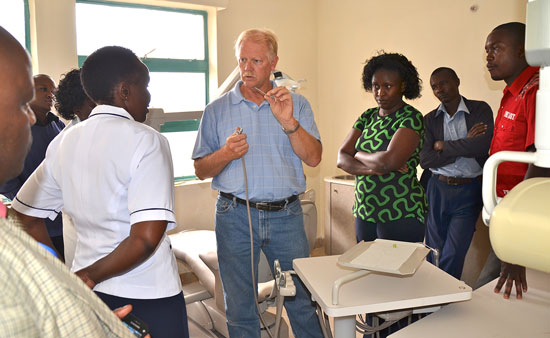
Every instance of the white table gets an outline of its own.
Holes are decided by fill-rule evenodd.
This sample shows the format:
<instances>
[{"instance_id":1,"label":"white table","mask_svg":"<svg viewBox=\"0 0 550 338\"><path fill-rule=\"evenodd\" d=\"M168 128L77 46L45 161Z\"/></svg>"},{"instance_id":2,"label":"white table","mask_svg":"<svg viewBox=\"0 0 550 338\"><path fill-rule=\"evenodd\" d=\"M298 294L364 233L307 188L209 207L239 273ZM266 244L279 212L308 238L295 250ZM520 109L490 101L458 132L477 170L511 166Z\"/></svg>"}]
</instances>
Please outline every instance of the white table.
<instances>
[{"instance_id":1,"label":"white table","mask_svg":"<svg viewBox=\"0 0 550 338\"><path fill-rule=\"evenodd\" d=\"M550 337L550 274L527 269L527 276L528 292L523 294L523 299L518 301L515 297L515 287L510 300L503 299L503 294L494 294L493 289L496 284L496 280L473 292L472 301L456 304L451 304L432 314L393 334L390 338L441 337L451 338L456 337L471 337L475 338L496 337L527 337L531 338Z\"/></svg>"},{"instance_id":2,"label":"white table","mask_svg":"<svg viewBox=\"0 0 550 338\"><path fill-rule=\"evenodd\" d=\"M325 256L296 259L292 262L294 269L311 293L313 298L328 316L334 317L334 338L355 338L355 316L359 314L370 313L430 306L454 302L469 300L472 294L471 288L463 282L457 280L424 260L414 275L410 276L398 276L386 274L373 273L343 285L340 290L339 305L332 305L332 287L334 280L358 270L357 269L341 267L337 263L338 256Z\"/></svg>"}]
</instances>

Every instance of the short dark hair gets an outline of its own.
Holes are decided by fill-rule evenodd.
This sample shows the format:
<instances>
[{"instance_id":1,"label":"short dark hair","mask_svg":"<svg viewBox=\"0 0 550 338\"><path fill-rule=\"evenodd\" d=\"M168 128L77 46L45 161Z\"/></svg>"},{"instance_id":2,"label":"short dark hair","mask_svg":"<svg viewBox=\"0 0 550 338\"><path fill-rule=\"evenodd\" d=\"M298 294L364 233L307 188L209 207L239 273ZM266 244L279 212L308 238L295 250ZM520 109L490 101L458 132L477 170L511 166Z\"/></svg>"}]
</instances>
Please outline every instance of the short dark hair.
<instances>
[{"instance_id":1,"label":"short dark hair","mask_svg":"<svg viewBox=\"0 0 550 338\"><path fill-rule=\"evenodd\" d=\"M66 73L59 83L55 96L56 100L55 107L58 113L66 120L71 120L75 118L74 110L82 106L87 98L88 98L82 86L80 75L80 69L73 69Z\"/></svg>"},{"instance_id":2,"label":"short dark hair","mask_svg":"<svg viewBox=\"0 0 550 338\"><path fill-rule=\"evenodd\" d=\"M83 87L87 95L96 103L100 102L113 103L113 91L116 85L123 81L134 81L137 77L138 72L140 71L139 67L138 58L130 49L118 46L107 46L99 49L88 56L84 62L81 69L81 79Z\"/></svg>"},{"instance_id":3,"label":"short dark hair","mask_svg":"<svg viewBox=\"0 0 550 338\"><path fill-rule=\"evenodd\" d=\"M525 42L526 24L519 22L510 22L508 23L502 24L493 29L493 31L499 30L503 30L512 37L514 42L519 46L525 46Z\"/></svg>"},{"instance_id":4,"label":"short dark hair","mask_svg":"<svg viewBox=\"0 0 550 338\"><path fill-rule=\"evenodd\" d=\"M366 64L363 69L362 80L364 89L368 92L372 91L372 78L375 72L381 69L396 71L401 77L405 83L405 90L403 94L406 99L414 99L420 97L421 85L422 81L419 77L416 67L403 55L398 53L390 53L380 52L379 54L366 61Z\"/></svg>"},{"instance_id":5,"label":"short dark hair","mask_svg":"<svg viewBox=\"0 0 550 338\"><path fill-rule=\"evenodd\" d=\"M439 73L444 72L448 72L455 80L459 81L459 78L455 71L451 68L447 67L439 67L432 72L431 76L433 76Z\"/></svg>"}]
</instances>

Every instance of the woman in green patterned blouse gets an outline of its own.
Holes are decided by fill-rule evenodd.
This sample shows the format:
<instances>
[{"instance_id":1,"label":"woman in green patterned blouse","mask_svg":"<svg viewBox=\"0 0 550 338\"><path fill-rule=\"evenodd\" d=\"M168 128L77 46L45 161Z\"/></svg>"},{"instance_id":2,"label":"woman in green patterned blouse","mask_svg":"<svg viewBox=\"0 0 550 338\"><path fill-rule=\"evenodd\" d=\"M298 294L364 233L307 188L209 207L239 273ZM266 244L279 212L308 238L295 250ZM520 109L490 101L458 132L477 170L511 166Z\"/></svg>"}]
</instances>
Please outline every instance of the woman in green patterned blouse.
<instances>
[{"instance_id":1,"label":"woman in green patterned blouse","mask_svg":"<svg viewBox=\"0 0 550 338\"><path fill-rule=\"evenodd\" d=\"M356 241L371 241L377 238L415 242L423 242L425 229L424 220L427 209L427 205L423 189L416 176L424 135L423 116L418 110L403 101L403 97L413 99L420 97L421 81L413 64L404 55L393 53L382 53L368 60L363 70L362 80L365 91L373 93L378 107L368 109L358 119L339 150L337 166L350 174L356 175L353 213L356 219Z\"/></svg>"}]
</instances>

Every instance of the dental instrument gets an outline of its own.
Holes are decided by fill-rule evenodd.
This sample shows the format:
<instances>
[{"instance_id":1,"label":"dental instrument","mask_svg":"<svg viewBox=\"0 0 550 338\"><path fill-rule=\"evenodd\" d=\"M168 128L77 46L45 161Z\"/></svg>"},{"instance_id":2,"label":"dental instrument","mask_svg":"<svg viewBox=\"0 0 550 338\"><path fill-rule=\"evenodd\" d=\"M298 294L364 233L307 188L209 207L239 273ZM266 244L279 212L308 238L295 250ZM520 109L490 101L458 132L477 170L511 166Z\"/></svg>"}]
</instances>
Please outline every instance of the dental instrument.
<instances>
[{"instance_id":1,"label":"dental instrument","mask_svg":"<svg viewBox=\"0 0 550 338\"><path fill-rule=\"evenodd\" d=\"M269 96L270 97L274 100L277 100L275 96L273 95L268 95L260 89L257 87L252 87L255 89L260 93L265 96Z\"/></svg>"}]
</instances>

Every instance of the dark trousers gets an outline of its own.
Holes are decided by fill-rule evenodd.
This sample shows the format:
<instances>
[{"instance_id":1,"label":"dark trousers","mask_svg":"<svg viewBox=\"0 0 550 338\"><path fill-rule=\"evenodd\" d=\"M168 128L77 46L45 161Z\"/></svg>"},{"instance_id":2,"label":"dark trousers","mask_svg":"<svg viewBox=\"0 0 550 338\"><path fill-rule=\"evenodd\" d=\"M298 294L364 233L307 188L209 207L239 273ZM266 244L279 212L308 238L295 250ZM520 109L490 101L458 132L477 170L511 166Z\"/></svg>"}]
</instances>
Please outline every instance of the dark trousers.
<instances>
[{"instance_id":1,"label":"dark trousers","mask_svg":"<svg viewBox=\"0 0 550 338\"><path fill-rule=\"evenodd\" d=\"M474 290L479 288L495 279L500 276L501 270L501 261L496 255L491 246L490 252L488 256L484 266L478 278L474 287Z\"/></svg>"},{"instance_id":2,"label":"dark trousers","mask_svg":"<svg viewBox=\"0 0 550 338\"><path fill-rule=\"evenodd\" d=\"M425 224L414 218L406 218L385 223L375 223L356 218L355 220L356 236L357 242L364 241L372 241L378 238L392 240L411 242L424 242Z\"/></svg>"},{"instance_id":3,"label":"dark trousers","mask_svg":"<svg viewBox=\"0 0 550 338\"><path fill-rule=\"evenodd\" d=\"M133 307L132 313L143 321L148 324L151 337L174 338L178 337L187 338L189 337L185 300L182 292L175 296L157 299L139 299L123 298L99 292L95 292L99 297L105 303L113 310L131 303Z\"/></svg>"},{"instance_id":4,"label":"dark trousers","mask_svg":"<svg viewBox=\"0 0 550 338\"><path fill-rule=\"evenodd\" d=\"M425 231L425 224L414 218L406 218L385 223L377 223L365 221L356 217L355 222L357 242L364 241L373 241L377 238L410 242L423 242ZM404 318L385 329L379 331L381 338L384 338L402 328L407 326L408 319ZM366 322L372 326L372 314L366 314ZM365 338L376 337L373 333L372 335L364 335ZM380 326L385 320L379 319Z\"/></svg>"},{"instance_id":5,"label":"dark trousers","mask_svg":"<svg viewBox=\"0 0 550 338\"><path fill-rule=\"evenodd\" d=\"M466 254L470 245L475 230L475 226L482 207L481 180L474 179L472 183L457 185L450 185L438 179L438 175L433 175L428 182L427 196L429 211L427 219L426 240L427 245L440 251L439 267L456 278L460 280ZM433 263L433 258L430 253L428 260Z\"/></svg>"},{"instance_id":6,"label":"dark trousers","mask_svg":"<svg viewBox=\"0 0 550 338\"><path fill-rule=\"evenodd\" d=\"M60 258L64 260L64 242L63 237L61 234L60 236L50 237L51 240L55 248L58 252L60 254Z\"/></svg>"}]
</instances>

